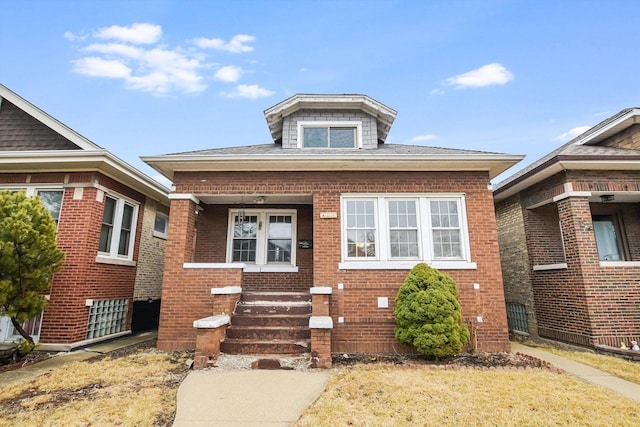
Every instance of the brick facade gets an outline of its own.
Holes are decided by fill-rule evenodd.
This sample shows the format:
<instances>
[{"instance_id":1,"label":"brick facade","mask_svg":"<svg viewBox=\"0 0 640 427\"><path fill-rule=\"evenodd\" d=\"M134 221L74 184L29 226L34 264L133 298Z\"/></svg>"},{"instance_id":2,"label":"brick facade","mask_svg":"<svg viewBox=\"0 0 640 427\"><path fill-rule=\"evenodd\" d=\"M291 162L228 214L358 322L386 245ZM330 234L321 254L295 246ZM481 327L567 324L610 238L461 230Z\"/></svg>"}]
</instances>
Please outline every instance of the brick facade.
<instances>
[{"instance_id":1,"label":"brick facade","mask_svg":"<svg viewBox=\"0 0 640 427\"><path fill-rule=\"evenodd\" d=\"M505 300L524 304L527 308L531 333L545 337L587 346L605 345L618 346L622 343L640 339L640 311L638 305L640 294L640 205L640 172L633 170L563 170L509 197L495 204L502 259L502 269L505 280ZM616 223L615 236L623 260L612 262L600 259L592 215L609 215ZM640 150L640 125L631 125L627 129L599 142L600 147ZM615 196L614 202L605 202L599 197L606 194Z\"/></svg>"},{"instance_id":2,"label":"brick facade","mask_svg":"<svg viewBox=\"0 0 640 427\"><path fill-rule=\"evenodd\" d=\"M272 281L268 273L242 273L241 269L184 268L184 262L224 262L226 254L226 229L228 222L228 206L204 204L196 219L196 204L191 200L174 199L171 204L171 214L163 286L163 300L158 343L159 348L195 348L196 334L191 324L194 320L212 315L211 287L239 285L264 289L292 282L307 288L313 286L329 286L334 290L330 298L330 313L335 327L331 331L331 352L406 352L412 349L400 347L393 334L395 323L393 317L395 295L409 270L341 270L338 266L341 260L340 196L345 193L464 193L472 261L477 263L477 269L445 270L457 282L464 318L475 332L474 347L480 351L509 351L497 236L491 192L486 189L490 178L486 172L355 172L344 171L339 174L332 172L177 172L174 177L175 193L212 196L231 194L263 195L278 194L312 195L312 205L282 206L278 207L296 208L298 213L298 240L313 239L313 249L297 249L298 273L274 273ZM389 297L389 308L377 308L378 297ZM337 212L337 218L320 218L320 212ZM338 317L345 318L343 323L338 322Z\"/></svg>"},{"instance_id":3,"label":"brick facade","mask_svg":"<svg viewBox=\"0 0 640 427\"><path fill-rule=\"evenodd\" d=\"M40 337L40 344L70 345L86 340L90 307L86 305L87 300L125 299L129 302L124 331L130 330L137 266L133 265L121 265L96 262L104 205L103 189L125 197L139 204L133 256L133 262L139 261L141 236L149 231L144 225L146 209L146 197L117 181L98 173L79 172L71 173L0 174L0 187L10 185L14 188L23 187L37 187L44 184L57 186L64 191L58 226L58 245L65 253L65 259L61 270L55 274L49 291L49 300L43 316Z\"/></svg>"}]
</instances>

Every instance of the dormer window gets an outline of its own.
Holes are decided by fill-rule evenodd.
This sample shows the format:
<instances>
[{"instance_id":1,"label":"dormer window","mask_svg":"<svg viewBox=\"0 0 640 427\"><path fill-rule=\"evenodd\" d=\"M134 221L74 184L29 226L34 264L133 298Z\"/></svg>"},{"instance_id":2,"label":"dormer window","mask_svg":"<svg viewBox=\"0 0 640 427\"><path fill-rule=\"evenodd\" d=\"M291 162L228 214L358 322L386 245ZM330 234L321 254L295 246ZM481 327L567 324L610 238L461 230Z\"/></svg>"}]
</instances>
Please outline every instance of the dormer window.
<instances>
[{"instance_id":1,"label":"dormer window","mask_svg":"<svg viewBox=\"0 0 640 427\"><path fill-rule=\"evenodd\" d=\"M298 148L336 148L340 149L345 148L362 148L362 143L361 130L362 126L361 122L334 122L300 121L298 124Z\"/></svg>"}]
</instances>

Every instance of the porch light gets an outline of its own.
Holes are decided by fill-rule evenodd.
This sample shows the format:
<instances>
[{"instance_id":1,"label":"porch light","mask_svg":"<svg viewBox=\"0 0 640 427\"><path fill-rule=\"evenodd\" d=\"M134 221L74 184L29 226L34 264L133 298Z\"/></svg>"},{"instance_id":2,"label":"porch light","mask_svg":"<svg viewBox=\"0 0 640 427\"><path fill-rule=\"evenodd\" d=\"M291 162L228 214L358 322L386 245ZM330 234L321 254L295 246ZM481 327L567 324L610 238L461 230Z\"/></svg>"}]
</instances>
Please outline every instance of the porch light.
<instances>
[{"instance_id":1,"label":"porch light","mask_svg":"<svg viewBox=\"0 0 640 427\"><path fill-rule=\"evenodd\" d=\"M244 224L245 218L246 217L244 209L242 209L238 211L237 216L237 220L240 225Z\"/></svg>"},{"instance_id":2,"label":"porch light","mask_svg":"<svg viewBox=\"0 0 640 427\"><path fill-rule=\"evenodd\" d=\"M615 200L615 196L612 194L608 194L606 195L601 195L600 198L603 203L609 202L613 202Z\"/></svg>"}]
</instances>

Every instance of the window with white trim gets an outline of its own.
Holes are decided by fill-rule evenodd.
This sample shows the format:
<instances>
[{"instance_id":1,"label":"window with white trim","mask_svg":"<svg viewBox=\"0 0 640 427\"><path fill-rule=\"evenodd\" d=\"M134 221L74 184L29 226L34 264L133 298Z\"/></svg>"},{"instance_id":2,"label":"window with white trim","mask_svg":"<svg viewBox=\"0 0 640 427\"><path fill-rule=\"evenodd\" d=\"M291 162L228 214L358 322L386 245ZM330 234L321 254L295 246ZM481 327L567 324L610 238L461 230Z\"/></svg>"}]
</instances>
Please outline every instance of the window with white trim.
<instances>
[{"instance_id":1,"label":"window with white trim","mask_svg":"<svg viewBox=\"0 0 640 427\"><path fill-rule=\"evenodd\" d=\"M298 124L298 146L301 148L352 148L360 148L362 145L361 130L362 126L361 122L328 122L306 121L300 121Z\"/></svg>"},{"instance_id":2,"label":"window with white trim","mask_svg":"<svg viewBox=\"0 0 640 427\"><path fill-rule=\"evenodd\" d=\"M296 216L296 210L268 210L250 209L244 210L236 209L229 212L229 226L227 256L227 262L234 263L238 262L260 266L295 266Z\"/></svg>"},{"instance_id":3,"label":"window with white trim","mask_svg":"<svg viewBox=\"0 0 640 427\"><path fill-rule=\"evenodd\" d=\"M0 190L10 190L11 192L24 191L27 197L38 195L45 208L49 211L56 224L58 224L62 207L62 203L64 190L59 186L50 186L48 185L44 187L39 186L37 187L33 186L25 188L23 187L2 187Z\"/></svg>"},{"instance_id":4,"label":"window with white trim","mask_svg":"<svg viewBox=\"0 0 640 427\"><path fill-rule=\"evenodd\" d=\"M166 239L168 235L168 215L161 212L157 211L155 217L154 223L154 227L153 236L161 238Z\"/></svg>"},{"instance_id":5,"label":"window with white trim","mask_svg":"<svg viewBox=\"0 0 640 427\"><path fill-rule=\"evenodd\" d=\"M342 227L343 263L346 268L350 268L349 263L365 268L368 262L371 268L383 268L424 262L457 268L473 268L470 257L464 194L411 194L407 195L342 195Z\"/></svg>"},{"instance_id":6,"label":"window with white trim","mask_svg":"<svg viewBox=\"0 0 640 427\"><path fill-rule=\"evenodd\" d=\"M114 258L119 258L131 260L133 256L133 248L135 237L135 228L137 220L138 209L138 205L120 198L114 196L105 194L104 199L104 208L99 243L99 255Z\"/></svg>"}]
</instances>

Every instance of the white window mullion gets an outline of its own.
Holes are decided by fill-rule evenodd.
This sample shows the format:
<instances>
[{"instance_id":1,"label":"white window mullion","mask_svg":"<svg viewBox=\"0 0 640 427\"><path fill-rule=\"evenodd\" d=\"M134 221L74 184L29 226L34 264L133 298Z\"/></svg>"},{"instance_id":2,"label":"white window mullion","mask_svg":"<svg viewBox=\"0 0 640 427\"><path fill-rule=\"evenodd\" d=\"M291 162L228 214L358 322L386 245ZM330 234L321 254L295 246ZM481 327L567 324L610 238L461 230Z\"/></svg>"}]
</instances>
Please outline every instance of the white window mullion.
<instances>
[{"instance_id":1,"label":"white window mullion","mask_svg":"<svg viewBox=\"0 0 640 427\"><path fill-rule=\"evenodd\" d=\"M110 254L111 254L117 257L118 253L120 238L124 207L124 203L121 199L117 199L112 230L112 235L110 249Z\"/></svg>"},{"instance_id":2,"label":"white window mullion","mask_svg":"<svg viewBox=\"0 0 640 427\"><path fill-rule=\"evenodd\" d=\"M430 218L430 211L429 206L428 199L424 198L419 198L419 205L420 219L419 223L422 224L421 240L422 246L422 252L421 256L423 260L430 260L433 258L432 253L432 247L431 243L433 240Z\"/></svg>"},{"instance_id":3,"label":"white window mullion","mask_svg":"<svg viewBox=\"0 0 640 427\"><path fill-rule=\"evenodd\" d=\"M377 260L386 261L390 259L390 249L389 230L387 212L386 199L380 196L377 200L377 219L376 230L378 243L377 248Z\"/></svg>"}]
</instances>

